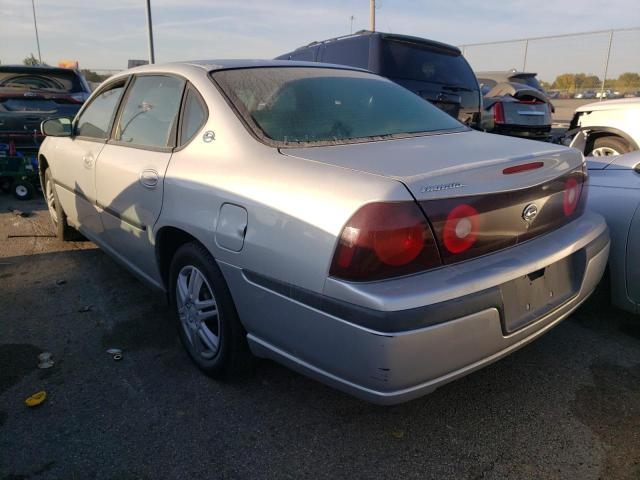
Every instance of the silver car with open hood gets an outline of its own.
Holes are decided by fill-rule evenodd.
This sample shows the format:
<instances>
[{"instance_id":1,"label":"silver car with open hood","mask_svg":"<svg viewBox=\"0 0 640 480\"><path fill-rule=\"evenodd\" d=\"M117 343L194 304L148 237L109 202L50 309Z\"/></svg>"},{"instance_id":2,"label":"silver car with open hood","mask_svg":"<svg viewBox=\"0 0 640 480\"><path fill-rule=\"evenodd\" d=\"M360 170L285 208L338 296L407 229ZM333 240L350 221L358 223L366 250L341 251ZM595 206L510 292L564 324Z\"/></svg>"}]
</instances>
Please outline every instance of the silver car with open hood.
<instances>
[{"instance_id":1,"label":"silver car with open hood","mask_svg":"<svg viewBox=\"0 0 640 480\"><path fill-rule=\"evenodd\" d=\"M146 282L168 293L182 341L196 364L213 377L227 377L243 371L251 354L272 359L366 400L387 405L412 399L511 353L555 326L587 298L603 274L609 250L609 234L602 216L584 211L588 178L581 152L566 147L476 132L389 80L354 68L286 61L212 61L144 66L115 75L95 92L74 120L49 120L41 126L47 136L39 155L43 187L58 236L68 239L76 228Z\"/></svg>"}]
</instances>

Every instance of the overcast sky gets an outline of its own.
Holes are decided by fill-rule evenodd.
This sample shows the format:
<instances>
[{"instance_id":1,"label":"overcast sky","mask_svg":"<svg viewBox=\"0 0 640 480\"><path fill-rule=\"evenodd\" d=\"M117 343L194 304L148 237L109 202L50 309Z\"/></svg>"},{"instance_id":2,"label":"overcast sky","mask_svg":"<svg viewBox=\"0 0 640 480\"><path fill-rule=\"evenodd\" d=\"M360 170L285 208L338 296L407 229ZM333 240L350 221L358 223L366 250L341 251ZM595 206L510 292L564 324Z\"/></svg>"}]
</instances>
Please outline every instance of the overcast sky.
<instances>
[{"instance_id":1,"label":"overcast sky","mask_svg":"<svg viewBox=\"0 0 640 480\"><path fill-rule=\"evenodd\" d=\"M152 0L157 62L209 58L271 58L306 43L349 33L351 14L355 17L353 31L368 27L369 0L262 0ZM524 0L378 0L377 30L421 36L457 45L472 43L603 29L640 26L640 0L558 0L551 2ZM42 55L44 62L55 64L61 59L78 60L81 68L118 69L126 68L127 59L147 58L144 0L35 0ZM537 71L543 79L552 79L556 74L568 71L583 71L601 76L608 38L607 34L568 40L533 42L529 48L527 69ZM18 63L31 52L37 54L30 0L0 0L0 60L3 64ZM523 43L496 48L482 47L467 48L467 57L476 69L522 68ZM614 40L610 71L615 76L624 71L640 71L640 31L619 34Z\"/></svg>"}]
</instances>

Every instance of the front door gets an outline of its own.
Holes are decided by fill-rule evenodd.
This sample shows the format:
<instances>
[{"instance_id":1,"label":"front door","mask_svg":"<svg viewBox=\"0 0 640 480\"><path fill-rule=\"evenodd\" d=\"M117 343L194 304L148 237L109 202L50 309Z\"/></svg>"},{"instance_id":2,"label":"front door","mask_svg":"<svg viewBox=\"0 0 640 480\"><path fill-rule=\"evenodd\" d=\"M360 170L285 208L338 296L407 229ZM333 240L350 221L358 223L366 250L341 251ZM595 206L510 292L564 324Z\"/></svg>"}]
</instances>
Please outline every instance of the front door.
<instances>
[{"instance_id":1,"label":"front door","mask_svg":"<svg viewBox=\"0 0 640 480\"><path fill-rule=\"evenodd\" d=\"M52 165L55 170L53 174L59 199L70 223L86 233L100 237L102 233L102 225L96 205L95 170L97 160L109 136L111 123L124 89L126 78L104 86L81 112L74 126L74 136L70 139L57 139L54 150L56 157Z\"/></svg>"},{"instance_id":2,"label":"front door","mask_svg":"<svg viewBox=\"0 0 640 480\"><path fill-rule=\"evenodd\" d=\"M101 153L96 166L96 184L97 202L105 231L106 243L133 268L147 278L157 277L153 240L150 236L152 228L159 216L162 205L164 176L174 147L177 116L184 87L184 80L173 76L152 74L135 76L116 120L112 139L108 141Z\"/></svg>"}]
</instances>

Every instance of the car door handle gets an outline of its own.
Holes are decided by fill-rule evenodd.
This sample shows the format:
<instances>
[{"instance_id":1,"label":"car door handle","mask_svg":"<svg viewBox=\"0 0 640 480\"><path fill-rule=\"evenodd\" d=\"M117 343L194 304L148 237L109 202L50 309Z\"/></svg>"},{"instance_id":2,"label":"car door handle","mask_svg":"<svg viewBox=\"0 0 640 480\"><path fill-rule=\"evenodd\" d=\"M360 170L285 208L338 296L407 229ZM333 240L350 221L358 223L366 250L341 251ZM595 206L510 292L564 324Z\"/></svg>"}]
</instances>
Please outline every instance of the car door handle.
<instances>
[{"instance_id":1,"label":"car door handle","mask_svg":"<svg viewBox=\"0 0 640 480\"><path fill-rule=\"evenodd\" d=\"M159 176L158 172L152 169L145 169L140 174L139 181L144 187L153 189L158 185L159 181Z\"/></svg>"}]
</instances>

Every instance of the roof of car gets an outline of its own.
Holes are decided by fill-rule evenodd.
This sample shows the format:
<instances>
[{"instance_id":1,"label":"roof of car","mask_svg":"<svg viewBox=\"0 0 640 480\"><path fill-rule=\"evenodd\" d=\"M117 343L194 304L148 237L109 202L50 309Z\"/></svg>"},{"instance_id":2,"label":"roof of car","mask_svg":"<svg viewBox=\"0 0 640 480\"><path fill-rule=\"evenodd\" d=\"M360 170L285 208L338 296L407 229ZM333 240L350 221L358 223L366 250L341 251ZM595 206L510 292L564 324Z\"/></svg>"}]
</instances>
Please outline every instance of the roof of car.
<instances>
[{"instance_id":1,"label":"roof of car","mask_svg":"<svg viewBox=\"0 0 640 480\"><path fill-rule=\"evenodd\" d=\"M297 48L293 51L298 51L307 48L313 47L319 45L358 37L367 36L378 35L385 38L415 43L421 43L426 44L460 54L462 53L458 47L448 44L420 37L405 35L366 30L362 30L352 34L340 36L318 41L314 41L306 45Z\"/></svg>"},{"instance_id":2,"label":"roof of car","mask_svg":"<svg viewBox=\"0 0 640 480\"><path fill-rule=\"evenodd\" d=\"M577 108L576 112L592 111L599 110L608 110L631 109L636 109L640 108L640 99L636 98L625 98L621 99L616 99L600 101L583 105Z\"/></svg>"},{"instance_id":3,"label":"roof of car","mask_svg":"<svg viewBox=\"0 0 640 480\"><path fill-rule=\"evenodd\" d=\"M228 69L265 67L310 67L317 68L320 66L331 68L350 70L363 70L355 67L345 65L327 64L314 62L279 60L245 59L233 59L215 60L201 60L165 63L145 65L126 70L126 72L136 73L157 71L169 68L173 70L182 68L187 69L195 67L201 68L207 71L212 71Z\"/></svg>"},{"instance_id":4,"label":"roof of car","mask_svg":"<svg viewBox=\"0 0 640 480\"><path fill-rule=\"evenodd\" d=\"M50 73L59 72L77 72L77 69L58 67L46 65L0 65L0 71L8 71L18 73L48 72Z\"/></svg>"},{"instance_id":5,"label":"roof of car","mask_svg":"<svg viewBox=\"0 0 640 480\"><path fill-rule=\"evenodd\" d=\"M529 72L519 71L515 69L511 69L506 71L483 71L475 72L476 77L480 78L499 79L508 78L516 76L535 76L538 74L533 72Z\"/></svg>"}]
</instances>

